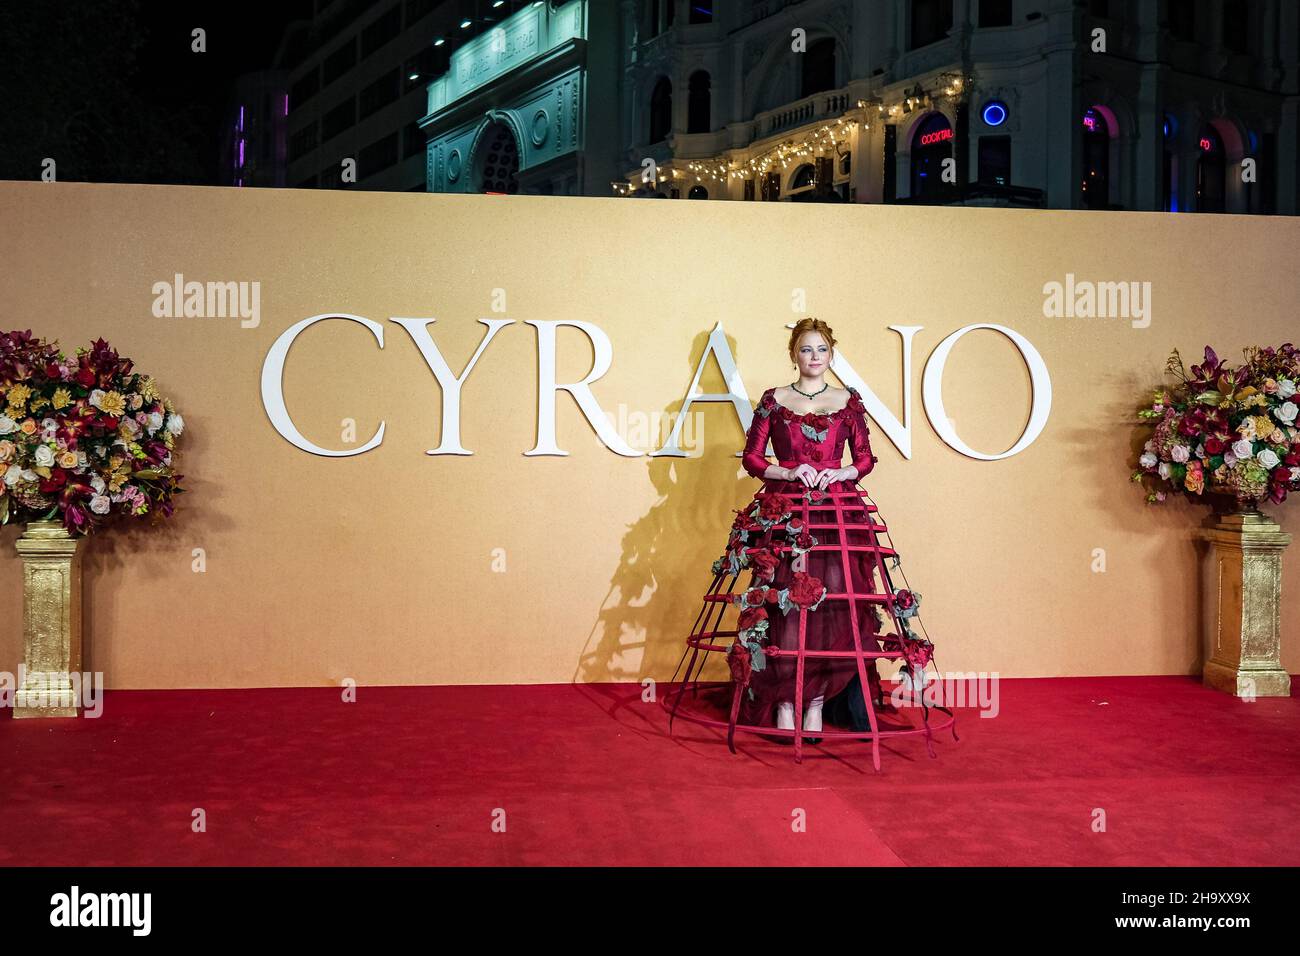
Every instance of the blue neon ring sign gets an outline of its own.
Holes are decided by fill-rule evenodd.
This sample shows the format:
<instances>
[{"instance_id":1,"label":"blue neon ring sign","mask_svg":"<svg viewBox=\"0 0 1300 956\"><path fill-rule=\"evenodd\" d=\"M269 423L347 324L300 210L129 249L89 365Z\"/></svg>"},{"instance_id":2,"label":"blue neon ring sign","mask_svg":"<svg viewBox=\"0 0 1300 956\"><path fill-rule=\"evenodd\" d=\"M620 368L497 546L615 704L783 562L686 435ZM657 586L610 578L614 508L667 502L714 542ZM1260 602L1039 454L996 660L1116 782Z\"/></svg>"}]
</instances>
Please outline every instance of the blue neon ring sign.
<instances>
[{"instance_id":1,"label":"blue neon ring sign","mask_svg":"<svg viewBox=\"0 0 1300 956\"><path fill-rule=\"evenodd\" d=\"M1000 126L1007 119L1008 111L1005 103L993 99L984 105L981 114L983 121L987 126L994 127Z\"/></svg>"}]
</instances>

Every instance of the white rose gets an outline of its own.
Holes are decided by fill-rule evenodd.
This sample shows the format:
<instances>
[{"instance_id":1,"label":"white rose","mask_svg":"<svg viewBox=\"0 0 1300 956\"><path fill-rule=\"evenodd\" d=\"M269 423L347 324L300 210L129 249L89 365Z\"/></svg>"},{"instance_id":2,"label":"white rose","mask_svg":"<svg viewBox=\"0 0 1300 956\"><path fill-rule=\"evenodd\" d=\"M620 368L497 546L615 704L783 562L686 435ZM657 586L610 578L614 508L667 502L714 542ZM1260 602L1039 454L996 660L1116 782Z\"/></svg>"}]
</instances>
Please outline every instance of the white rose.
<instances>
[{"instance_id":1,"label":"white rose","mask_svg":"<svg viewBox=\"0 0 1300 956\"><path fill-rule=\"evenodd\" d=\"M97 408L101 408L100 403L107 393L101 389L95 389L90 394L87 400L89 404Z\"/></svg>"},{"instance_id":2,"label":"white rose","mask_svg":"<svg viewBox=\"0 0 1300 956\"><path fill-rule=\"evenodd\" d=\"M1294 481L1300 481L1300 466L1293 466L1290 468L1291 480Z\"/></svg>"},{"instance_id":3,"label":"white rose","mask_svg":"<svg viewBox=\"0 0 1300 956\"><path fill-rule=\"evenodd\" d=\"M1283 399L1288 399L1295 395L1297 390L1297 385L1294 381L1287 379L1279 379L1277 395Z\"/></svg>"},{"instance_id":4,"label":"white rose","mask_svg":"<svg viewBox=\"0 0 1300 956\"><path fill-rule=\"evenodd\" d=\"M1246 439L1241 439L1232 444L1232 450L1236 459L1245 459L1251 457L1253 453L1253 446L1251 441Z\"/></svg>"},{"instance_id":5,"label":"white rose","mask_svg":"<svg viewBox=\"0 0 1300 956\"><path fill-rule=\"evenodd\" d=\"M1279 456L1271 449L1265 448L1259 452L1256 457L1258 462L1265 468L1270 470L1279 464L1280 460Z\"/></svg>"},{"instance_id":6,"label":"white rose","mask_svg":"<svg viewBox=\"0 0 1300 956\"><path fill-rule=\"evenodd\" d=\"M1144 468L1149 469L1155 467L1158 461L1157 456L1151 452L1147 451L1139 459L1139 464Z\"/></svg>"},{"instance_id":7,"label":"white rose","mask_svg":"<svg viewBox=\"0 0 1300 956\"><path fill-rule=\"evenodd\" d=\"M34 458L36 465L44 467L50 467L54 465L55 459L53 450L48 445L40 444L35 448Z\"/></svg>"},{"instance_id":8,"label":"white rose","mask_svg":"<svg viewBox=\"0 0 1300 956\"><path fill-rule=\"evenodd\" d=\"M14 420L4 415L0 415L0 435L9 434L17 430L18 426Z\"/></svg>"},{"instance_id":9,"label":"white rose","mask_svg":"<svg viewBox=\"0 0 1300 956\"><path fill-rule=\"evenodd\" d=\"M148 434L152 436L163 425L164 417L160 412L154 411L147 416L147 428Z\"/></svg>"},{"instance_id":10,"label":"white rose","mask_svg":"<svg viewBox=\"0 0 1300 956\"><path fill-rule=\"evenodd\" d=\"M1145 452L1155 452L1155 445L1154 440L1150 439L1146 441L1143 447Z\"/></svg>"},{"instance_id":11,"label":"white rose","mask_svg":"<svg viewBox=\"0 0 1300 956\"><path fill-rule=\"evenodd\" d=\"M1237 457L1230 448L1224 453L1223 460L1225 466L1231 467L1238 461Z\"/></svg>"},{"instance_id":12,"label":"white rose","mask_svg":"<svg viewBox=\"0 0 1300 956\"><path fill-rule=\"evenodd\" d=\"M93 475L90 480L91 487L100 495L103 494L106 488L106 484L102 478L98 475Z\"/></svg>"},{"instance_id":13,"label":"white rose","mask_svg":"<svg viewBox=\"0 0 1300 956\"><path fill-rule=\"evenodd\" d=\"M1158 472L1161 478L1168 479L1171 473L1171 466L1169 462L1161 462L1158 469Z\"/></svg>"},{"instance_id":14,"label":"white rose","mask_svg":"<svg viewBox=\"0 0 1300 956\"><path fill-rule=\"evenodd\" d=\"M111 505L111 500L106 496L100 494L92 497L90 503L90 508L92 512L102 515L106 514L110 511Z\"/></svg>"},{"instance_id":15,"label":"white rose","mask_svg":"<svg viewBox=\"0 0 1300 956\"><path fill-rule=\"evenodd\" d=\"M176 413L172 413L168 418L164 430L174 435L180 435L184 427L184 422L180 414Z\"/></svg>"},{"instance_id":16,"label":"white rose","mask_svg":"<svg viewBox=\"0 0 1300 956\"><path fill-rule=\"evenodd\" d=\"M1283 404L1274 410L1275 416L1280 420L1289 425L1296 423L1297 414L1300 413L1300 406L1293 402L1288 401Z\"/></svg>"},{"instance_id":17,"label":"white rose","mask_svg":"<svg viewBox=\"0 0 1300 956\"><path fill-rule=\"evenodd\" d=\"M1185 463L1189 460L1190 450L1188 446L1183 444L1178 444L1173 447L1171 451L1171 457L1175 463Z\"/></svg>"},{"instance_id":18,"label":"white rose","mask_svg":"<svg viewBox=\"0 0 1300 956\"><path fill-rule=\"evenodd\" d=\"M15 485L22 477L22 473L23 469L16 463L10 465L6 470L3 477L5 484L11 487Z\"/></svg>"}]
</instances>

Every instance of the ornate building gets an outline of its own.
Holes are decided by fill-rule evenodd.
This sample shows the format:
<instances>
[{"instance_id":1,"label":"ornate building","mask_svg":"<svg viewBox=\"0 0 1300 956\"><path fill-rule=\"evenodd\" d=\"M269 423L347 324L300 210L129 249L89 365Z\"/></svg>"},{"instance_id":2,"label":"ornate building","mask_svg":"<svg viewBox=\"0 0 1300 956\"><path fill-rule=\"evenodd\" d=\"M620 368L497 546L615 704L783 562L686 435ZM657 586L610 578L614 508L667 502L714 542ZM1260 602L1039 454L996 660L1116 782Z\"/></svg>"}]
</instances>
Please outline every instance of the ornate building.
<instances>
[{"instance_id":1,"label":"ornate building","mask_svg":"<svg viewBox=\"0 0 1300 956\"><path fill-rule=\"evenodd\" d=\"M611 187L619 195L658 193L676 198L1021 204L1051 207L1297 213L1297 114L1300 109L1300 5L1274 0L881 0L634 0L626 0L622 174Z\"/></svg>"},{"instance_id":2,"label":"ornate building","mask_svg":"<svg viewBox=\"0 0 1300 956\"><path fill-rule=\"evenodd\" d=\"M515 192L566 195L609 195L609 181L619 174L618 106L617 89L622 59L619 5L611 0L571 0L562 4L536 2L526 6L452 53L448 71L428 85L426 115L418 122L426 138L427 189L437 192Z\"/></svg>"}]
</instances>

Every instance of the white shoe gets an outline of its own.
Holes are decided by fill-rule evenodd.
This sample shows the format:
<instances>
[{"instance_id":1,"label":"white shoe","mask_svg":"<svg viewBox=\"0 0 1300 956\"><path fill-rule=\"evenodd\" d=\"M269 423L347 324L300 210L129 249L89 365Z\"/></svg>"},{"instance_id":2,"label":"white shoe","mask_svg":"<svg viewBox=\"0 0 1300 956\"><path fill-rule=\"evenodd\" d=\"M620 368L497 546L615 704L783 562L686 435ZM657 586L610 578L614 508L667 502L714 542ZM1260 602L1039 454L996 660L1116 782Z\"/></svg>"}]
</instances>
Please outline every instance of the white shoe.
<instances>
[{"instance_id":1,"label":"white shoe","mask_svg":"<svg viewBox=\"0 0 1300 956\"><path fill-rule=\"evenodd\" d=\"M823 725L822 714L823 698L818 697L811 701L805 713L803 724L803 730L808 731L823 731Z\"/></svg>"},{"instance_id":2,"label":"white shoe","mask_svg":"<svg viewBox=\"0 0 1300 956\"><path fill-rule=\"evenodd\" d=\"M788 702L782 702L778 704L776 712L776 728L784 730L794 730L793 711L794 711L793 704Z\"/></svg>"}]
</instances>

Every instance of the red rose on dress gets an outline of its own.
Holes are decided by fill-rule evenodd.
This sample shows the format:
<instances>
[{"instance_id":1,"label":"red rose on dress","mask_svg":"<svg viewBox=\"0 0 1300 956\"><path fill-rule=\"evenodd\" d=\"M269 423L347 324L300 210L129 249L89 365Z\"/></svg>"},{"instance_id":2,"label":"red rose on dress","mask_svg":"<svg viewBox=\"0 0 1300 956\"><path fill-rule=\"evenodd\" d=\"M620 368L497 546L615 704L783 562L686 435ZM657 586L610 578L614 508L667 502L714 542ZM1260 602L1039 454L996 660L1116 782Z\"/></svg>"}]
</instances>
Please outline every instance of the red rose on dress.
<instances>
[{"instance_id":1,"label":"red rose on dress","mask_svg":"<svg viewBox=\"0 0 1300 956\"><path fill-rule=\"evenodd\" d=\"M895 592L894 602L897 609L907 609L915 606L916 602L915 596L910 590L904 589L900 589Z\"/></svg>"},{"instance_id":2,"label":"red rose on dress","mask_svg":"<svg viewBox=\"0 0 1300 956\"><path fill-rule=\"evenodd\" d=\"M812 548L814 540L812 535L808 531L804 531L795 538L795 543L798 548L802 550L808 550Z\"/></svg>"},{"instance_id":3,"label":"red rose on dress","mask_svg":"<svg viewBox=\"0 0 1300 956\"><path fill-rule=\"evenodd\" d=\"M816 503L821 501L825 497L825 493L822 489L816 488L810 488L808 492L808 497L811 502Z\"/></svg>"},{"instance_id":4,"label":"red rose on dress","mask_svg":"<svg viewBox=\"0 0 1300 956\"><path fill-rule=\"evenodd\" d=\"M905 659L913 666L923 668L928 664L932 657L933 645L927 641L914 641L910 640L905 643L904 652Z\"/></svg>"},{"instance_id":5,"label":"red rose on dress","mask_svg":"<svg viewBox=\"0 0 1300 956\"><path fill-rule=\"evenodd\" d=\"M824 415L815 415L809 418L808 424L812 426L815 431L822 431L828 429L831 423L829 416Z\"/></svg>"},{"instance_id":6,"label":"red rose on dress","mask_svg":"<svg viewBox=\"0 0 1300 956\"><path fill-rule=\"evenodd\" d=\"M762 493L758 497L760 505L760 517L770 521L778 519L787 512L787 508L783 496L776 492Z\"/></svg>"},{"instance_id":7,"label":"red rose on dress","mask_svg":"<svg viewBox=\"0 0 1300 956\"><path fill-rule=\"evenodd\" d=\"M768 550L763 549L750 554L750 561L757 575L762 578L771 579L779 562L778 557Z\"/></svg>"},{"instance_id":8,"label":"red rose on dress","mask_svg":"<svg viewBox=\"0 0 1300 956\"><path fill-rule=\"evenodd\" d=\"M733 679L742 689L749 685L752 675L752 662L749 650L738 639L730 647L727 654L728 665Z\"/></svg>"},{"instance_id":9,"label":"red rose on dress","mask_svg":"<svg viewBox=\"0 0 1300 956\"><path fill-rule=\"evenodd\" d=\"M760 606L748 608L741 612L738 625L740 630L744 630L749 629L768 617L766 609Z\"/></svg>"},{"instance_id":10,"label":"red rose on dress","mask_svg":"<svg viewBox=\"0 0 1300 956\"><path fill-rule=\"evenodd\" d=\"M789 422L794 418L794 413L788 408L784 406L781 406L781 416L784 421Z\"/></svg>"},{"instance_id":11,"label":"red rose on dress","mask_svg":"<svg viewBox=\"0 0 1300 956\"><path fill-rule=\"evenodd\" d=\"M774 658L779 657L780 651L777 647L770 645L766 645L763 649L765 655L769 658Z\"/></svg>"},{"instance_id":12,"label":"red rose on dress","mask_svg":"<svg viewBox=\"0 0 1300 956\"><path fill-rule=\"evenodd\" d=\"M796 517L791 517L786 523L786 528L789 534L797 534L804 530L805 524L802 518Z\"/></svg>"},{"instance_id":13,"label":"red rose on dress","mask_svg":"<svg viewBox=\"0 0 1300 956\"><path fill-rule=\"evenodd\" d=\"M767 588L755 588L745 592L743 598L743 603L745 607L755 607L763 604L766 599Z\"/></svg>"},{"instance_id":14,"label":"red rose on dress","mask_svg":"<svg viewBox=\"0 0 1300 956\"><path fill-rule=\"evenodd\" d=\"M795 572L793 582L789 590L789 599L801 608L808 608L818 603L823 596L824 586L822 580L804 572Z\"/></svg>"},{"instance_id":15,"label":"red rose on dress","mask_svg":"<svg viewBox=\"0 0 1300 956\"><path fill-rule=\"evenodd\" d=\"M779 602L779 592L774 588L768 588L766 594L766 599L767 603L772 603L774 604Z\"/></svg>"},{"instance_id":16,"label":"red rose on dress","mask_svg":"<svg viewBox=\"0 0 1300 956\"><path fill-rule=\"evenodd\" d=\"M851 392L847 406L851 411L865 415L865 406L856 392Z\"/></svg>"}]
</instances>

